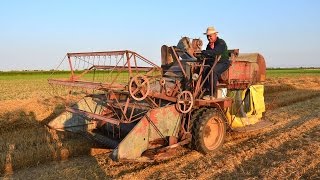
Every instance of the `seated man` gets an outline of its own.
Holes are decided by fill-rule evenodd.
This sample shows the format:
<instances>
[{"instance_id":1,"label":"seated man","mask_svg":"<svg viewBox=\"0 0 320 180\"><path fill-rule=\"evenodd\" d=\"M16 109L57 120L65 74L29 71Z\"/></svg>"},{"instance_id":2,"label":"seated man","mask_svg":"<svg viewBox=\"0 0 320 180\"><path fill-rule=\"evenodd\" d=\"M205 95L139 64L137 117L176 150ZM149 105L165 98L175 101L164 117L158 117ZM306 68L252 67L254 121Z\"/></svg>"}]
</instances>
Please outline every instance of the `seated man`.
<instances>
[{"instance_id":1,"label":"seated man","mask_svg":"<svg viewBox=\"0 0 320 180\"><path fill-rule=\"evenodd\" d=\"M220 59L215 66L213 70L213 88L215 95L217 91L216 86L217 88L217 83L222 73L228 69L230 65L230 64L227 45L226 45L225 41L217 36L217 32L214 27L208 27L206 33L203 33L206 35L209 42L205 50L202 51L202 53L207 59L205 65L209 65L210 67L205 68L204 72L203 73L203 80L208 74L215 61L216 57L221 55ZM204 87L206 90L203 99L212 99L209 95L211 91L210 78L210 76L206 82L205 81Z\"/></svg>"}]
</instances>

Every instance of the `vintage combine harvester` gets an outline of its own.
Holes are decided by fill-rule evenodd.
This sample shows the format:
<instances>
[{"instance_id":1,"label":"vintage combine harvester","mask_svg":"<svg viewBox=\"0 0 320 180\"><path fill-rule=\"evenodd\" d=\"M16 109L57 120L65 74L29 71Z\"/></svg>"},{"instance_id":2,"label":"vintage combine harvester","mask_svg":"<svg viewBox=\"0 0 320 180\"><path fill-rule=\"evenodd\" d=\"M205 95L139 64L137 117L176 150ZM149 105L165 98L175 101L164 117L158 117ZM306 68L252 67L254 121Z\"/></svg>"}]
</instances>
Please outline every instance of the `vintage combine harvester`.
<instances>
[{"instance_id":1,"label":"vintage combine harvester","mask_svg":"<svg viewBox=\"0 0 320 180\"><path fill-rule=\"evenodd\" d=\"M70 87L70 96L77 97L84 95L78 102L70 101L66 107L66 111L51 121L48 126L54 129L85 133L94 139L112 149L111 158L115 160L149 160L160 158L158 154L174 147L185 145L203 153L208 153L216 150L223 144L227 130L246 131L259 128L264 125L262 118L265 110L263 91L266 69L264 58L259 54L240 54L238 49L229 51L231 66L221 77L215 98L208 100L202 100L204 82L213 78L213 68L220 57L215 58L215 63L207 76L203 77L203 70L208 67L204 63L209 59L200 54L202 44L202 40L183 37L176 46L162 46L161 50L162 66L158 66L137 53L128 50L120 51L74 53L67 53L67 63L70 69L70 76L65 79L48 79L49 83L54 85Z\"/></svg>"}]
</instances>

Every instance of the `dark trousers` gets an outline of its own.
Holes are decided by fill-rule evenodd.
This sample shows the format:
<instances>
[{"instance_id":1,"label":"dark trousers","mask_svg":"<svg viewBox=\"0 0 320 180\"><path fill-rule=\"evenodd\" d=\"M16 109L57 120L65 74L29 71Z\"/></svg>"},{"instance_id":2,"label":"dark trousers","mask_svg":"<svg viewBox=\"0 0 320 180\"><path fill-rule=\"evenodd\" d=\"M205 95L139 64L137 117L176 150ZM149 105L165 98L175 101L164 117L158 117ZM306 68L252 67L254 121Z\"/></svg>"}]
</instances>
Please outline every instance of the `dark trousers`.
<instances>
[{"instance_id":1,"label":"dark trousers","mask_svg":"<svg viewBox=\"0 0 320 180\"><path fill-rule=\"evenodd\" d=\"M214 94L215 94L217 86L217 83L222 73L228 69L230 65L230 61L228 60L222 60L224 61L219 61L216 65L213 70L213 90ZM212 62L214 61L207 61L209 62L205 64L210 66L211 67L206 67L203 74L203 80L205 79L214 63ZM210 84L211 79L210 74L206 82L205 83L203 88L205 88L208 92L206 94L211 92L211 82Z\"/></svg>"}]
</instances>

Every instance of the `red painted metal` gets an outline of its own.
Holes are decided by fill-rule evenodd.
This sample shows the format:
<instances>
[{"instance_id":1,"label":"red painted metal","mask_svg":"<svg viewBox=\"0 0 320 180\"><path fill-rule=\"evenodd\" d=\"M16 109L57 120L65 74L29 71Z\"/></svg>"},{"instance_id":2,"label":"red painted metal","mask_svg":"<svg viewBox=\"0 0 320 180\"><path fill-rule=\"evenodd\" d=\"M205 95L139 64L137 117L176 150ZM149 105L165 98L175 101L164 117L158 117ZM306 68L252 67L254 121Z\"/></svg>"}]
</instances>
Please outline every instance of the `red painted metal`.
<instances>
[{"instance_id":1,"label":"red painted metal","mask_svg":"<svg viewBox=\"0 0 320 180\"><path fill-rule=\"evenodd\" d=\"M221 113L233 103L231 98L226 97L207 100L202 99L204 91L203 86L205 81L209 78L213 79L214 68L221 57L216 57L215 62L207 75L203 74L206 59L201 56L190 55L190 52L198 52L198 49L190 49L186 51L173 47L163 46L161 49L163 53L161 57L164 64L161 68L144 57L132 51L125 50L121 51L67 53L70 72L70 79L48 79L50 84L60 85L84 89L87 95L83 100L71 107L66 107L67 111L80 116L87 121L93 121L103 127L114 145L118 141L118 148L113 152L113 156L118 159L131 159L138 158L142 152L153 147L161 146L174 147L191 142L192 137L190 127L192 112L197 109L204 107L209 108L217 108ZM248 88L251 84L262 83L265 79L265 61L259 53L248 56L239 55L239 51L234 50L229 54L233 64L223 75L220 81L228 90ZM71 117L69 112L68 119L77 121L77 117ZM87 103L86 98L90 98L91 103ZM62 125L64 121L60 117L59 121ZM94 77L89 80L90 75ZM212 90L211 95L215 94Z\"/></svg>"},{"instance_id":2,"label":"red painted metal","mask_svg":"<svg viewBox=\"0 0 320 180\"><path fill-rule=\"evenodd\" d=\"M91 118L93 120L97 120L106 122L111 123L117 125L118 125L122 122L116 119L111 118L107 118L103 116L98 115L93 113L82 111L77 109L73 109L73 108L68 107L67 106L66 111L81 115Z\"/></svg>"},{"instance_id":3,"label":"red painted metal","mask_svg":"<svg viewBox=\"0 0 320 180\"><path fill-rule=\"evenodd\" d=\"M237 57L235 57L235 59L232 63L229 69L222 74L220 82L227 84L228 89L245 89L249 87L249 86L253 84L262 83L265 81L266 73L266 68L265 61L262 55L261 55L257 53L254 53L250 54L245 54L241 55L241 54Z\"/></svg>"},{"instance_id":4,"label":"red painted metal","mask_svg":"<svg viewBox=\"0 0 320 180\"><path fill-rule=\"evenodd\" d=\"M230 107L232 103L232 99L230 98L218 98L216 99L210 100L196 99L195 102L194 106L199 107L205 106L208 107L218 107L218 105L223 109Z\"/></svg>"}]
</instances>

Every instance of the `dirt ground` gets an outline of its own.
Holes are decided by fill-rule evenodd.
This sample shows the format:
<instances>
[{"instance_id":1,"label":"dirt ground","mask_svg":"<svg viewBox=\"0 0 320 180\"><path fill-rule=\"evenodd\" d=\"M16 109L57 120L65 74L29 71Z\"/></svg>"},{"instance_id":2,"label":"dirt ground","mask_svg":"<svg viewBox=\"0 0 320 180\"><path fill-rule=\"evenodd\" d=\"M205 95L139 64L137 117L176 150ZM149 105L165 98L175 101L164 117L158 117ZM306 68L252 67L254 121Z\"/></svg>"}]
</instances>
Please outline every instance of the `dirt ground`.
<instances>
[{"instance_id":1,"label":"dirt ground","mask_svg":"<svg viewBox=\"0 0 320 180\"><path fill-rule=\"evenodd\" d=\"M297 179L320 179L320 77L312 76L310 77L285 77L268 79L266 83L265 98L267 110L266 118L274 124L259 131L247 133L228 132L226 142L218 152L206 155L197 152L186 148L178 148L178 154L171 159L159 162L146 163L130 162L115 162L108 158L110 150L100 148L98 144L90 141L80 135L57 132L49 129L44 125L63 110L64 99L59 97L31 98L20 100L16 99L0 101L0 177L7 179L56 179L60 178L67 179L77 179L81 178L90 179L192 179Z\"/></svg>"}]
</instances>

